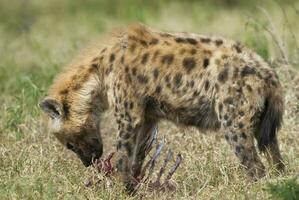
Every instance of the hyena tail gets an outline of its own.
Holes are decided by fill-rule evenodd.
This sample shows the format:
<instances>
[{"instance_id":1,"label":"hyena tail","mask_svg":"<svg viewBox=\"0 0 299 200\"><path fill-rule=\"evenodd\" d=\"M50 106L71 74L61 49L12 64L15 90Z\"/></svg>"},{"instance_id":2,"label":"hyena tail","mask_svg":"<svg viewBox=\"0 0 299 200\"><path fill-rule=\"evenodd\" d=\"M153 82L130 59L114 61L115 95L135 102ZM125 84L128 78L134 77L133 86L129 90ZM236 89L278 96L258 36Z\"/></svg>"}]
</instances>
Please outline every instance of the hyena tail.
<instances>
[{"instance_id":1,"label":"hyena tail","mask_svg":"<svg viewBox=\"0 0 299 200\"><path fill-rule=\"evenodd\" d=\"M260 129L260 133L258 141L258 147L261 152L264 152L268 146L276 142L276 136L277 132L280 128L282 123L282 119L284 110L284 103L282 95L280 92L280 89L276 88L269 91L268 96L265 101L264 106L264 108L262 112L260 120L261 120Z\"/></svg>"}]
</instances>

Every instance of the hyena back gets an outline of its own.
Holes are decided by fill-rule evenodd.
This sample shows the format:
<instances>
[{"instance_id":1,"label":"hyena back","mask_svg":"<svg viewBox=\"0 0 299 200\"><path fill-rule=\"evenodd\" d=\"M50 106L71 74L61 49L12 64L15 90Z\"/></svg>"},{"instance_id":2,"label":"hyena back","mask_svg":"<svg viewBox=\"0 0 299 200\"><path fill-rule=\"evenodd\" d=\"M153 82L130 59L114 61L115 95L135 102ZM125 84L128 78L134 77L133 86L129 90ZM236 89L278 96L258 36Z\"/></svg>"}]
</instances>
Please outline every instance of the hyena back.
<instances>
[{"instance_id":1,"label":"hyena back","mask_svg":"<svg viewBox=\"0 0 299 200\"><path fill-rule=\"evenodd\" d=\"M53 112L56 102L61 108L67 107L67 119L60 116L60 125L56 132L66 146L69 138L73 141L73 136L84 135L90 131L79 131L88 124L98 124L100 113L108 109L113 109L115 120L118 126L118 139L117 144L118 158L117 167L123 177L124 182L128 185L139 175L145 156L145 147L152 129L161 119L166 119L185 126L194 126L201 130L208 130L223 131L225 138L242 164L248 171L248 176L254 179L264 176L265 171L254 144L256 138L260 150L267 153L270 162L274 164L281 171L284 167L278 145L276 133L281 125L284 106L281 87L277 75L261 57L237 42L218 37L208 37L195 34L181 33L165 33L152 30L142 25L133 25L113 36L108 45L104 45L82 65L80 61L68 71L74 72L71 76L67 76L68 70L55 81L47 97L41 104L44 110ZM78 130L65 129L65 124L74 118L81 119L80 123L73 124ZM83 152L87 152L82 148L75 141L71 146ZM95 131L100 141L99 126L93 125ZM89 94L82 97L82 90ZM95 145L87 142L85 147ZM85 155L92 154L90 148ZM54 103L49 103L49 97Z\"/></svg>"}]
</instances>

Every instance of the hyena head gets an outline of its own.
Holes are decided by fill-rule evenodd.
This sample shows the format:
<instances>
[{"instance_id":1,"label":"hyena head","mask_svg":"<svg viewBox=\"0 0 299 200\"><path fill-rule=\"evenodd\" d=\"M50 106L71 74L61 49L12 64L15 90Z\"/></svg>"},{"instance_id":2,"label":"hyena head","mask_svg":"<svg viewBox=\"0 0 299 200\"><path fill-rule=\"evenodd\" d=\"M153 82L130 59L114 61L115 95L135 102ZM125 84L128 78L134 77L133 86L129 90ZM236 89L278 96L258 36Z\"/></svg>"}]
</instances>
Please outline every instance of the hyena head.
<instances>
[{"instance_id":1,"label":"hyena head","mask_svg":"<svg viewBox=\"0 0 299 200\"><path fill-rule=\"evenodd\" d=\"M86 74L82 71L79 73L77 72L70 76L63 74L55 81L50 90L48 97L41 101L40 106L43 111L49 116L49 124L50 132L54 134L59 141L68 149L73 151L81 160L86 167L91 165L93 159L100 158L103 152L103 147L99 124L99 114L105 109L105 100L98 91L100 91L97 86L98 80L96 80L96 75ZM81 76L85 76L84 81Z\"/></svg>"}]
</instances>

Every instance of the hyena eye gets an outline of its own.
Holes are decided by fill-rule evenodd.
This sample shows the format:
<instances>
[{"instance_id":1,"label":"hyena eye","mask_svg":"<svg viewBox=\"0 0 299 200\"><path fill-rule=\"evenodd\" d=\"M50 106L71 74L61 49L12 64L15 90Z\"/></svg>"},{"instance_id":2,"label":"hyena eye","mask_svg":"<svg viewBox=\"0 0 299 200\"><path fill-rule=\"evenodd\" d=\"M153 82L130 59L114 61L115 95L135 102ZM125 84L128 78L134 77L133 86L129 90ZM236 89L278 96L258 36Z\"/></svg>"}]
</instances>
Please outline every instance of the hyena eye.
<instances>
[{"instance_id":1,"label":"hyena eye","mask_svg":"<svg viewBox=\"0 0 299 200\"><path fill-rule=\"evenodd\" d=\"M66 145L67 149L72 150L74 150L74 144L73 144L69 142L67 142Z\"/></svg>"}]
</instances>

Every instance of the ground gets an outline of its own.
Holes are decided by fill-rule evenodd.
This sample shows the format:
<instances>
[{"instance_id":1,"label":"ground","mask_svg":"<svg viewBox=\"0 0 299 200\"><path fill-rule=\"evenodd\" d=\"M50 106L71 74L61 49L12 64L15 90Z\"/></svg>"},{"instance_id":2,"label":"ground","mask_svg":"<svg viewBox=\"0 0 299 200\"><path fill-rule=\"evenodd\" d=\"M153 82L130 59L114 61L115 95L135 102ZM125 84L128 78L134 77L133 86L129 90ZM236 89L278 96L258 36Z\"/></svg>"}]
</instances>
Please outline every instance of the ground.
<instances>
[{"instance_id":1,"label":"ground","mask_svg":"<svg viewBox=\"0 0 299 200\"><path fill-rule=\"evenodd\" d=\"M80 0L52 1L39 1L35 0L21 1L14 0L10 1L2 0L0 4L0 105L0 193L0 199L122 199L129 198L122 192L120 183L106 189L103 183L86 189L83 182L93 173L92 169L86 169L73 153L63 148L55 138L47 132L41 118L38 102L45 94L53 78L68 61L75 55L77 51L101 33L121 25L137 20L155 28L167 31L185 31L226 36L240 41L256 51L273 64L277 71L285 89L286 109L283 128L279 133L282 155L286 162L286 173L275 177L272 172L266 178L254 183L248 182L234 155L220 133L200 133L192 129L180 129L165 121L159 125L159 137L165 136L167 148L183 155L183 162L173 178L174 183L178 188L176 192L157 194L141 190L139 194L131 199L138 199L142 197L146 199L217 199L267 199L271 195L267 192L268 184L295 177L299 171L299 140L297 136L299 129L299 100L298 50L296 53L296 40L292 37L299 34L298 17L299 4L294 1L287 1L282 8L278 4L267 1L261 4L237 3L233 0L227 1L186 1L186 3L163 1L140 1L131 0L127 2L116 0L111 5L111 1L100 1L88 0L83 4ZM110 113L106 114L103 124L104 149L107 150L115 137L116 129L109 122ZM272 27L262 9L267 12L275 28L276 41L264 28ZM282 57L281 51L288 56L289 64L285 65L276 61ZM276 43L284 43L279 49ZM285 18L283 9L288 14Z\"/></svg>"}]
</instances>

